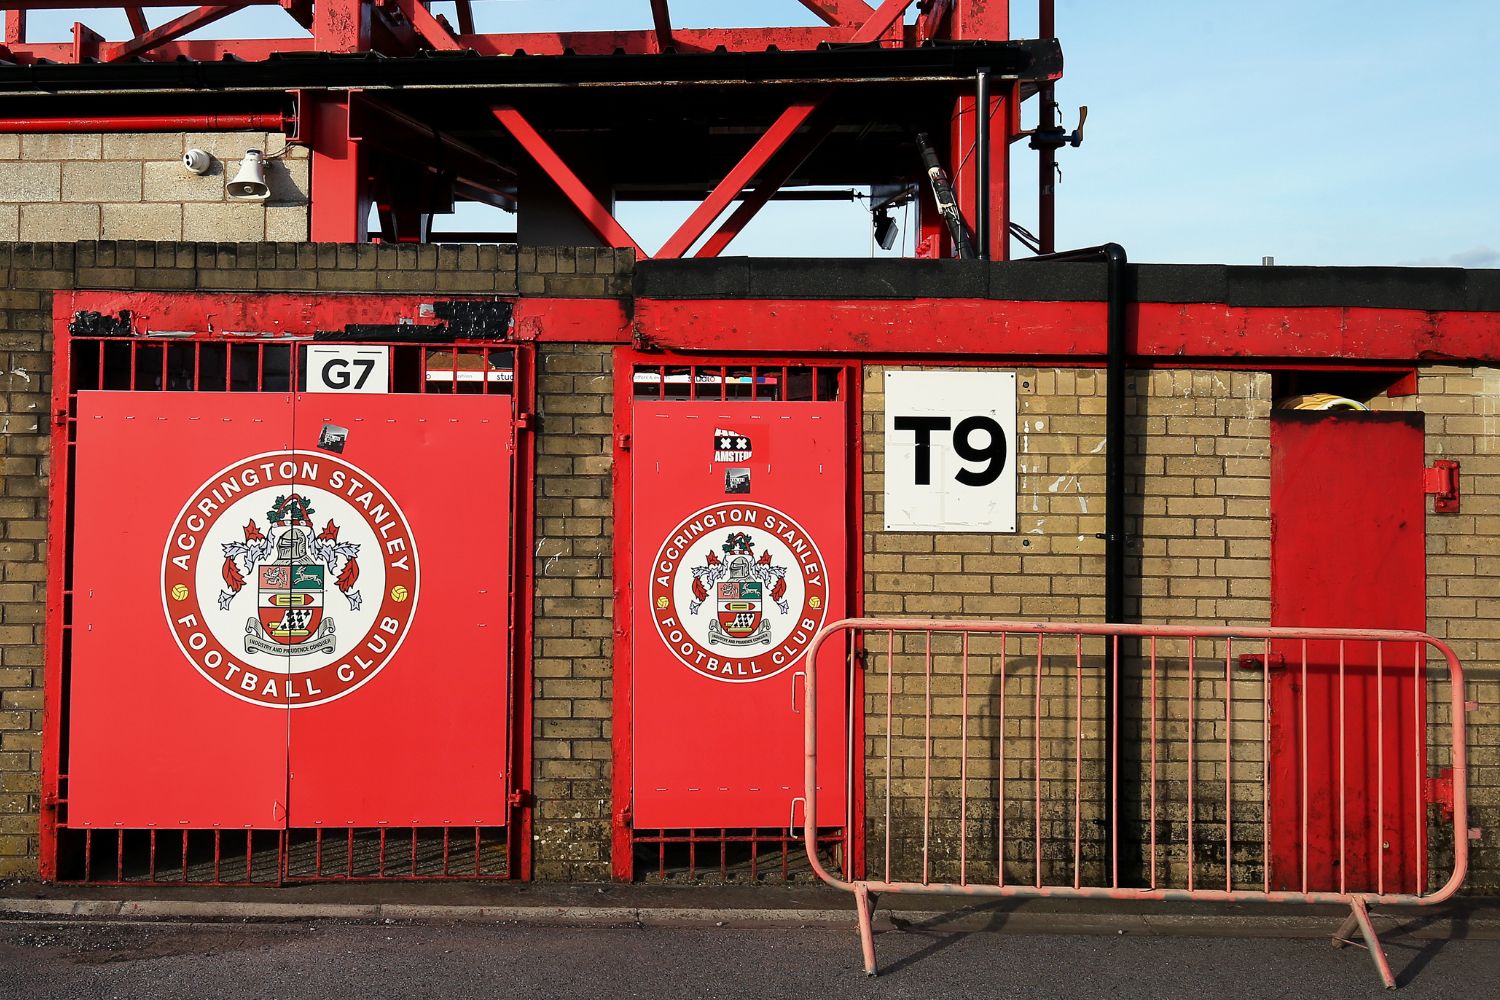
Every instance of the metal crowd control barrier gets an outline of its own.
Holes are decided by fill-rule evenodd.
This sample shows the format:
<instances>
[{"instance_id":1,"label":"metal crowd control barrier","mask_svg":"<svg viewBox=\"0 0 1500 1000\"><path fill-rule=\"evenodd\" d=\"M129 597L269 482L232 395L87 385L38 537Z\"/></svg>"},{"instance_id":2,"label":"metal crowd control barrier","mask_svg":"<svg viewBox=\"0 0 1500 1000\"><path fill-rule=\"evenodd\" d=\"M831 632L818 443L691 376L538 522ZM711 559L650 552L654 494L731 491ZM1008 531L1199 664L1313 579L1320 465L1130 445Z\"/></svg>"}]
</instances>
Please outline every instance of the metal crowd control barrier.
<instances>
[{"instance_id":1,"label":"metal crowd control barrier","mask_svg":"<svg viewBox=\"0 0 1500 1000\"><path fill-rule=\"evenodd\" d=\"M1447 644L1416 631L1108 625L863 618L832 622L812 641L807 662L837 633L846 633L848 670L864 670L865 773L851 772L851 789L865 782L867 828L857 829L852 794L844 822L851 838L865 837L867 867L880 877L831 874L817 855L817 829L833 820L817 815L817 689L806 683L804 839L811 866L825 882L854 895L866 973L877 973L871 920L877 897L888 892L967 897L1340 904L1351 910L1333 943L1342 947L1357 926L1387 988L1396 984L1369 915L1371 905L1433 905L1452 898L1466 878L1469 842L1464 669ZM1428 773L1451 765L1451 809L1429 809L1434 783ZM1310 769L1329 785L1311 793Z\"/></svg>"}]
</instances>

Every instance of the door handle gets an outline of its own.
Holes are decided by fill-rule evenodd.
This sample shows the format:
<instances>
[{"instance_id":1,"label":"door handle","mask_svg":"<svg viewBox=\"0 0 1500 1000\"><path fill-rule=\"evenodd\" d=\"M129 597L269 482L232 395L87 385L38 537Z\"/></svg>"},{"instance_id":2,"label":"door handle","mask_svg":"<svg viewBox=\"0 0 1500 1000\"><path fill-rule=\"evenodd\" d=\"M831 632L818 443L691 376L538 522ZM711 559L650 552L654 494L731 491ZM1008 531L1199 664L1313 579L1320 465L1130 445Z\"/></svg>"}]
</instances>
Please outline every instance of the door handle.
<instances>
[{"instance_id":1,"label":"door handle","mask_svg":"<svg viewBox=\"0 0 1500 1000\"><path fill-rule=\"evenodd\" d=\"M791 680L792 711L797 714L801 713L800 703L797 697L797 678L800 677L804 678L804 686L806 682L806 672L801 670L793 672Z\"/></svg>"}]
</instances>

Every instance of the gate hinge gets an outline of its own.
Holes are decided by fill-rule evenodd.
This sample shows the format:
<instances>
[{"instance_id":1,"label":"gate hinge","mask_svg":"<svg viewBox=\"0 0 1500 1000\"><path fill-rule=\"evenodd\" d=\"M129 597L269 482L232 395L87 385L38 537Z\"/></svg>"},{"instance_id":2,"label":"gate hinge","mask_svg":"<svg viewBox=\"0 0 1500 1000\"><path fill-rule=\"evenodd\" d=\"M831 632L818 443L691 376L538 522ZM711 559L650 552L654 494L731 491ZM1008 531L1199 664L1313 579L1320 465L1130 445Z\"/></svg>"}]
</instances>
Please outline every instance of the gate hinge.
<instances>
[{"instance_id":1,"label":"gate hinge","mask_svg":"<svg viewBox=\"0 0 1500 1000\"><path fill-rule=\"evenodd\" d=\"M1238 655L1238 667L1243 670L1260 672L1264 670L1277 671L1284 670L1286 666L1285 656L1278 652L1272 652L1268 657L1263 653L1247 653Z\"/></svg>"},{"instance_id":2,"label":"gate hinge","mask_svg":"<svg viewBox=\"0 0 1500 1000\"><path fill-rule=\"evenodd\" d=\"M631 450L631 435L627 433L623 433L616 436L616 447L618 451L627 452Z\"/></svg>"},{"instance_id":3,"label":"gate hinge","mask_svg":"<svg viewBox=\"0 0 1500 1000\"><path fill-rule=\"evenodd\" d=\"M518 430L540 431L541 418L539 414L527 412L520 412L516 414L514 424Z\"/></svg>"},{"instance_id":4,"label":"gate hinge","mask_svg":"<svg viewBox=\"0 0 1500 1000\"><path fill-rule=\"evenodd\" d=\"M534 798L529 790L525 789L516 789L511 792L507 802L512 808L531 808L534 804Z\"/></svg>"},{"instance_id":5,"label":"gate hinge","mask_svg":"<svg viewBox=\"0 0 1500 1000\"><path fill-rule=\"evenodd\" d=\"M53 415L53 427L62 427L66 425L68 417L68 411L64 408L58 408Z\"/></svg>"},{"instance_id":6,"label":"gate hinge","mask_svg":"<svg viewBox=\"0 0 1500 1000\"><path fill-rule=\"evenodd\" d=\"M1431 468L1424 469L1424 493L1434 496L1434 511L1438 513L1457 513L1460 509L1460 464L1454 460L1436 460Z\"/></svg>"},{"instance_id":7,"label":"gate hinge","mask_svg":"<svg viewBox=\"0 0 1500 1000\"><path fill-rule=\"evenodd\" d=\"M1426 797L1429 803L1436 805L1445 820L1451 821L1454 815L1453 769L1446 768L1439 771L1438 776L1426 778Z\"/></svg>"}]
</instances>

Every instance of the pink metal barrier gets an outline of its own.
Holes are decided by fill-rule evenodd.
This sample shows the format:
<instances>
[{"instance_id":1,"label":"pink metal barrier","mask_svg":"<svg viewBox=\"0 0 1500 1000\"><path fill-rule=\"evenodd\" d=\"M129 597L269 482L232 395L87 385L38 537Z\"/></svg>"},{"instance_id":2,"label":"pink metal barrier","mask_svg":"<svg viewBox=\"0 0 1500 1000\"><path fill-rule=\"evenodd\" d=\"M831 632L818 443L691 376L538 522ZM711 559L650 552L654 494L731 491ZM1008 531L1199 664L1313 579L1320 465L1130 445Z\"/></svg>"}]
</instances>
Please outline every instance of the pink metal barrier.
<instances>
[{"instance_id":1,"label":"pink metal barrier","mask_svg":"<svg viewBox=\"0 0 1500 1000\"><path fill-rule=\"evenodd\" d=\"M848 633L848 670L864 670L864 773L850 776L865 787L867 820L860 831L852 797L843 819L817 815L817 684L806 684L804 837L811 866L825 882L854 895L866 973L876 973L872 920L876 897L889 892L937 896L1339 904L1351 910L1333 944L1346 945L1357 926L1387 988L1396 984L1368 912L1371 905L1433 905L1453 897L1466 878L1469 843L1464 671L1449 646L1421 632L879 619L846 619L824 627L808 651L808 663L837 632ZM827 870L817 853L819 827L841 823L864 842L869 877L842 877ZM1430 777L1451 767L1451 801L1432 801L1448 784Z\"/></svg>"}]
</instances>

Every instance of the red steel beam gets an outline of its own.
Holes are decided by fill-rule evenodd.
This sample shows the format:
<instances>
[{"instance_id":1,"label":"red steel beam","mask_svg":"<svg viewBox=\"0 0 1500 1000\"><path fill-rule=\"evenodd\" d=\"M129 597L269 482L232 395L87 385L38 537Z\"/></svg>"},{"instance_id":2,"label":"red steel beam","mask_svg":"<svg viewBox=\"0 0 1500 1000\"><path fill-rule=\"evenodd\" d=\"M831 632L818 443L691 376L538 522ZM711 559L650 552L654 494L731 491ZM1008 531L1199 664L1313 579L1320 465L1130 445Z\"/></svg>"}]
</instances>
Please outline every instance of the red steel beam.
<instances>
[{"instance_id":1,"label":"red steel beam","mask_svg":"<svg viewBox=\"0 0 1500 1000\"><path fill-rule=\"evenodd\" d=\"M806 121L822 100L796 102L784 112L668 240L658 254L663 258L679 258L685 255L708 228ZM854 35L852 41L856 43L875 41L900 19L914 0L885 0L879 9L873 12Z\"/></svg>"},{"instance_id":2,"label":"red steel beam","mask_svg":"<svg viewBox=\"0 0 1500 1000\"><path fill-rule=\"evenodd\" d=\"M781 188L832 131L832 123L826 123L814 127L791 141L780 156L776 158L757 186L714 233L705 242L695 255L700 258L715 257L722 253L753 219L758 212Z\"/></svg>"},{"instance_id":3,"label":"red steel beam","mask_svg":"<svg viewBox=\"0 0 1500 1000\"><path fill-rule=\"evenodd\" d=\"M591 229L609 246L631 248L638 259L645 259L646 255L631 236L519 111L511 107L496 107L491 110L500 122L559 187L577 209Z\"/></svg>"},{"instance_id":4,"label":"red steel beam","mask_svg":"<svg viewBox=\"0 0 1500 1000\"><path fill-rule=\"evenodd\" d=\"M458 24L458 33L463 34L475 34L475 28L471 0L455 0L456 13Z\"/></svg>"},{"instance_id":5,"label":"red steel beam","mask_svg":"<svg viewBox=\"0 0 1500 1000\"><path fill-rule=\"evenodd\" d=\"M448 28L445 23L432 14L422 0L397 0L399 7L416 30L419 36L433 48L442 51L463 51L467 46Z\"/></svg>"},{"instance_id":6,"label":"red steel beam","mask_svg":"<svg viewBox=\"0 0 1500 1000\"><path fill-rule=\"evenodd\" d=\"M801 4L830 26L857 26L864 23L873 11L863 0L798 0Z\"/></svg>"},{"instance_id":7,"label":"red steel beam","mask_svg":"<svg viewBox=\"0 0 1500 1000\"><path fill-rule=\"evenodd\" d=\"M138 35L131 40L104 47L104 62L115 62L141 54L199 28L215 22L252 4L253 0L234 0L226 4L201 6L167 22L156 28Z\"/></svg>"},{"instance_id":8,"label":"red steel beam","mask_svg":"<svg viewBox=\"0 0 1500 1000\"><path fill-rule=\"evenodd\" d=\"M896 356L922 354L1104 359L1106 303L948 299L877 300L635 300L635 326L654 347L686 351L849 354ZM1500 360L1500 313L1345 307L1237 307L1216 303L1146 303L1130 305L1127 350L1134 357L1171 364L1196 359L1275 366L1275 361L1337 361L1381 363Z\"/></svg>"},{"instance_id":9,"label":"red steel beam","mask_svg":"<svg viewBox=\"0 0 1500 1000\"><path fill-rule=\"evenodd\" d=\"M4 36L4 43L8 46L24 44L26 29L26 9L6 9Z\"/></svg>"},{"instance_id":10,"label":"red steel beam","mask_svg":"<svg viewBox=\"0 0 1500 1000\"><path fill-rule=\"evenodd\" d=\"M668 0L651 0L651 7L656 41L658 49L663 51L673 46L673 31L670 18Z\"/></svg>"},{"instance_id":11,"label":"red steel beam","mask_svg":"<svg viewBox=\"0 0 1500 1000\"><path fill-rule=\"evenodd\" d=\"M150 30L150 26L145 16L143 8L139 6L128 6L124 8L124 13L131 31L137 36L144 34Z\"/></svg>"},{"instance_id":12,"label":"red steel beam","mask_svg":"<svg viewBox=\"0 0 1500 1000\"><path fill-rule=\"evenodd\" d=\"M679 258L685 255L712 223L741 192L814 111L820 102L815 100L796 103L786 110L667 241L658 253L660 258Z\"/></svg>"}]
</instances>

